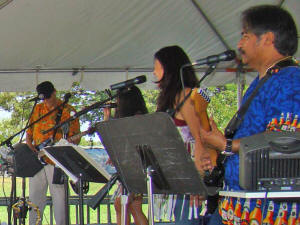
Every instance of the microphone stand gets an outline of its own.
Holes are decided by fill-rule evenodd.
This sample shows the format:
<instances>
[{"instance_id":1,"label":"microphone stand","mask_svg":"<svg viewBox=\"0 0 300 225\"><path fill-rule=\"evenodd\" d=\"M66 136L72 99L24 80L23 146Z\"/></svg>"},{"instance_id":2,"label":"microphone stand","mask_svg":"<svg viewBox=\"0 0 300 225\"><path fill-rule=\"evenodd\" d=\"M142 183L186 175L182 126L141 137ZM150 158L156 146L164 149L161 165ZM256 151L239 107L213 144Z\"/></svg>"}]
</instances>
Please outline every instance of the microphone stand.
<instances>
[{"instance_id":1,"label":"microphone stand","mask_svg":"<svg viewBox=\"0 0 300 225\"><path fill-rule=\"evenodd\" d=\"M25 132L25 130L32 126L41 120L55 111L60 107L67 103L66 102L65 100L63 103L59 105L49 112L30 124L28 124L29 120L27 121L27 125L21 130L7 139L5 141L1 142L0 146L6 145L10 148L13 155L15 150L12 144L12 139L18 135L23 132L23 136ZM12 178L12 182L11 201L9 206L8 215L8 221L9 225L11 225L11 209L14 202L16 202L16 178L15 173L13 173ZM22 183L23 195L23 199L24 203L22 207L24 207L21 211L21 216L20 221L22 218L22 223L25 224L26 213L24 213L28 211L26 209L27 205L26 207L25 194L25 179L24 177ZM28 118L30 118L32 114L37 103L37 100L36 100L31 112L30 117ZM16 225L16 219L14 215L14 224ZM21 142L23 138L21 138L19 142Z\"/></svg>"},{"instance_id":2,"label":"microphone stand","mask_svg":"<svg viewBox=\"0 0 300 225\"><path fill-rule=\"evenodd\" d=\"M67 175L63 172L63 182L65 195L64 200L65 214L65 224L68 225L70 224L69 217L69 190L68 179ZM70 95L67 97L66 95L64 101L58 109L58 110L55 121L57 125L59 123L62 116L63 110L65 106L68 102L71 95ZM51 143L52 145L55 140L55 137L57 133L58 129L58 128L54 130L52 138L53 142ZM65 133L63 132L64 135L67 140L67 133ZM56 167L56 165L54 169L55 171Z\"/></svg>"},{"instance_id":3,"label":"microphone stand","mask_svg":"<svg viewBox=\"0 0 300 225\"><path fill-rule=\"evenodd\" d=\"M25 191L26 187L26 180L23 176L22 181L22 198L18 201L22 201L19 218L20 220L20 224L25 224L26 215L28 210L28 206L26 203L26 195ZM12 178L12 185L11 190L12 188L11 195L11 199L8 210L8 219L10 225L11 223L11 215L12 205L17 201L16 196L16 178L15 173L13 173ZM32 108L29 118L30 118L32 114L37 103L38 99L36 99L33 107ZM7 146L11 148L12 152L14 149L12 145L10 141L7 145ZM24 130L19 141L20 144L21 142L25 132L25 130ZM16 224L16 221L17 219L15 214L13 214L14 220L14 224ZM26 125L27 126L29 122L29 120L28 119Z\"/></svg>"},{"instance_id":4,"label":"microphone stand","mask_svg":"<svg viewBox=\"0 0 300 225\"><path fill-rule=\"evenodd\" d=\"M22 207L21 209L21 213L20 220L22 220L22 222L21 223L25 225L26 216L28 209L28 204L26 202L26 192L25 194L26 186L26 180L23 176L22 181L22 197L21 201L23 201ZM35 99L34 104L33 106L30 114L27 121L26 126L29 124L29 117L30 119L32 115L36 105L38 101L38 99ZM24 135L25 134L25 130L24 130L20 138L19 143L21 143Z\"/></svg>"},{"instance_id":5,"label":"microphone stand","mask_svg":"<svg viewBox=\"0 0 300 225\"><path fill-rule=\"evenodd\" d=\"M224 163L225 159L224 157L218 157L217 162L217 166L211 171L208 170L204 171L204 183L209 186L213 186L213 183L214 185L216 179L213 177L217 176L220 176L221 174L220 168L219 164ZM218 62L214 62L214 63L209 64L209 66L205 73L199 81L198 84L199 88L200 86L200 85L205 78L214 71ZM190 96L192 93L192 89L176 107L175 109L170 110L169 115L173 117L178 110L182 107L185 102ZM193 66L189 64L185 64L180 68L180 72L182 84L183 84L182 73L183 68L190 66Z\"/></svg>"}]
</instances>

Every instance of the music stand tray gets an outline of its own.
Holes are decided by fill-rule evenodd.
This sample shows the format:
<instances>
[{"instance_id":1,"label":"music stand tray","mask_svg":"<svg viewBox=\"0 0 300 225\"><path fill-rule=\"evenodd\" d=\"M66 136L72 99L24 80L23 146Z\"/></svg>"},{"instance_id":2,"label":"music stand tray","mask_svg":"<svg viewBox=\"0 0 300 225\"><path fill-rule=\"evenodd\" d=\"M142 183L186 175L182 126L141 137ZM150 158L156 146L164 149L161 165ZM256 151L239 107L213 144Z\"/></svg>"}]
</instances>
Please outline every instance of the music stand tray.
<instances>
[{"instance_id":1,"label":"music stand tray","mask_svg":"<svg viewBox=\"0 0 300 225\"><path fill-rule=\"evenodd\" d=\"M95 161L89 154L85 152L85 150L80 147L70 143L62 139L54 146L47 147L42 150L48 158L52 160L55 164L57 166L63 170L75 184L78 180L81 173L81 179L84 181L101 183L105 183L109 180L111 175L104 169L102 168L100 164Z\"/></svg>"},{"instance_id":2,"label":"music stand tray","mask_svg":"<svg viewBox=\"0 0 300 225\"><path fill-rule=\"evenodd\" d=\"M155 167L158 167L161 173L157 174L163 178L155 180L154 175L154 182L153 193L174 194L199 194L203 196L207 196L208 191L191 158L185 147L181 137L172 119L168 114L160 112L161 113L155 113L111 120L98 123L96 129L98 135L106 149L121 179L123 184L129 192L147 194L147 184L145 170L143 163L141 152L147 153L150 149L150 161L154 160ZM165 181L161 185L157 185L161 180Z\"/></svg>"}]
</instances>

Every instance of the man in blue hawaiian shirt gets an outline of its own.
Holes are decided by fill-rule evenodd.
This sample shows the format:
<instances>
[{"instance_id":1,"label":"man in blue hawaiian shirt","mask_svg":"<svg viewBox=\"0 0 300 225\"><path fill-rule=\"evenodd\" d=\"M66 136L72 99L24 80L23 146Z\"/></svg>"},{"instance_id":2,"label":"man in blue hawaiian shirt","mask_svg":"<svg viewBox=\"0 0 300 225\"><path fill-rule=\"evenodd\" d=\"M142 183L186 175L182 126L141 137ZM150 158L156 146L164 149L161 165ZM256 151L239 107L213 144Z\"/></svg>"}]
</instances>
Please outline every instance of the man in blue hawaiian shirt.
<instances>
[{"instance_id":1,"label":"man in blue hawaiian shirt","mask_svg":"<svg viewBox=\"0 0 300 225\"><path fill-rule=\"evenodd\" d=\"M201 137L203 141L213 146L221 152L223 151L235 153L226 159L225 166L225 190L237 191L242 189L239 185L239 157L238 153L240 146L240 139L249 136L266 131L268 125L271 120L275 118L279 121L281 115L288 115L290 120L299 115L300 111L300 69L296 66L282 68L279 72L273 74L263 85L251 102L242 122L239 126L232 139L226 139L222 132L218 130L217 126L211 118L210 120L212 129L209 133L201 129ZM279 62L291 58L296 53L298 45L297 32L295 23L291 15L285 10L280 7L271 5L262 5L250 8L243 12L242 17L242 28L241 38L237 46L243 62L258 72L258 76L250 85L243 99L242 105L255 89L261 79L265 77L268 69L272 67ZM258 204L259 200L253 199L249 202L244 199L224 198L220 202L219 207L212 217L209 224L213 225L220 224L240 224L242 218L235 215L236 221L230 221L233 217L229 218L229 213L228 208L231 203L231 212L235 210L235 207L241 207L241 215L243 212L243 206L246 202L248 213L248 223L252 224L250 216L251 212L257 205L261 205L261 210L265 213L257 224L260 224L265 218L267 210L262 210L262 204ZM268 206L273 207L274 214L272 219L275 224L286 224L278 220L287 220L296 214L299 218L299 212L300 204L288 199L285 205L274 200L267 202ZM282 219L280 215L281 210L286 210L286 218ZM292 207L295 207L292 216Z\"/></svg>"}]
</instances>

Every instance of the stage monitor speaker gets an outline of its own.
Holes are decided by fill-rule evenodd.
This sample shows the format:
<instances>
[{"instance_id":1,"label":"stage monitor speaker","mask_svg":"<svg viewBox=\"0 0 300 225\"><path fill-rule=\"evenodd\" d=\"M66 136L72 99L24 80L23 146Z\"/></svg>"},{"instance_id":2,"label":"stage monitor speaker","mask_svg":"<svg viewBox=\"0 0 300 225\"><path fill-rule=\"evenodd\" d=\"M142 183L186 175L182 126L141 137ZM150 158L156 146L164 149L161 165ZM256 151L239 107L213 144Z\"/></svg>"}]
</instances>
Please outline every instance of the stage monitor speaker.
<instances>
[{"instance_id":1,"label":"stage monitor speaker","mask_svg":"<svg viewBox=\"0 0 300 225\"><path fill-rule=\"evenodd\" d=\"M240 179L240 186L246 190L253 191L300 191L300 132L271 132L269 131L241 139L240 149L239 153L240 161L239 169L240 173L239 177Z\"/></svg>"},{"instance_id":2,"label":"stage monitor speaker","mask_svg":"<svg viewBox=\"0 0 300 225\"><path fill-rule=\"evenodd\" d=\"M13 154L14 162L14 172L17 177L32 177L44 167L38 159L37 155L29 148L27 144L23 143L18 143L13 146L15 150Z\"/></svg>"}]
</instances>

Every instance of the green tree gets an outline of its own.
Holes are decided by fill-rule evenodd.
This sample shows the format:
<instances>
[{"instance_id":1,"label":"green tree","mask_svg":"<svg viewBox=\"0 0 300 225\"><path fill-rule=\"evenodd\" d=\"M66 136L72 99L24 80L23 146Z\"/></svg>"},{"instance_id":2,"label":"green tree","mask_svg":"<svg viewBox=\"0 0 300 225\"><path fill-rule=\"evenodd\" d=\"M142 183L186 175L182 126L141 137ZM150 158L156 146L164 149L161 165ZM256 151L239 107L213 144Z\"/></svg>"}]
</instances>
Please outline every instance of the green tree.
<instances>
[{"instance_id":1,"label":"green tree","mask_svg":"<svg viewBox=\"0 0 300 225\"><path fill-rule=\"evenodd\" d=\"M27 121L33 106L33 102L29 103L28 100L36 95L36 92L22 92L12 93L4 92L0 94L0 109L11 113L11 118L0 121L0 141L2 142L16 133L25 127ZM93 126L94 124L103 120L103 110L96 106L100 106L100 103L108 99L108 95L106 91L86 91L82 89L78 83L74 83L72 87L68 92L72 92L72 98L70 98L70 104L73 105L78 113L87 108L85 107L95 106L93 109L79 117L81 124L88 124L88 126ZM212 95L210 104L208 106L208 114L213 116L218 126L222 129L224 129L231 118L236 111L237 102L236 97L236 84L229 84L223 87L210 87L209 90ZM142 90L142 91L149 113L152 113L156 111L156 101L159 91L157 90ZM58 91L58 97L62 98L68 91ZM21 136L17 135L12 142L14 143L18 142ZM90 142L83 139L81 144L88 145ZM96 142L95 145L100 144Z\"/></svg>"},{"instance_id":2,"label":"green tree","mask_svg":"<svg viewBox=\"0 0 300 225\"><path fill-rule=\"evenodd\" d=\"M9 137L10 137L17 132L22 129L25 125L24 123L30 112L30 108L31 108L30 104L26 103L27 99L32 96L32 94L24 92L14 93L10 93L6 92L0 94L0 109L7 111L11 113L11 118L9 119L5 119L0 122L0 140L1 142L5 140ZM21 137L17 136L11 141L16 142Z\"/></svg>"},{"instance_id":3,"label":"green tree","mask_svg":"<svg viewBox=\"0 0 300 225\"><path fill-rule=\"evenodd\" d=\"M36 92L20 92L14 93L8 92L0 93L0 109L7 111L11 113L11 118L0 121L0 141L2 142L13 135L17 133L24 128L31 112L34 103L32 102L29 103L28 100L33 97L36 96ZM107 99L108 97L105 91L84 91L78 83L74 83L70 91L72 94L69 103L74 106L77 111L78 112L88 106L93 105L99 105L101 104L96 104ZM86 123L90 126L94 125L97 122L101 121L103 117L103 111L98 107L93 107L96 108L80 116L80 123L82 124ZM67 92L67 91L58 91L57 94L59 98L63 99L63 97ZM20 138L20 135L18 135L12 140L12 144L18 142Z\"/></svg>"},{"instance_id":4,"label":"green tree","mask_svg":"<svg viewBox=\"0 0 300 225\"><path fill-rule=\"evenodd\" d=\"M208 115L213 117L218 127L222 130L224 130L224 129L236 111L237 109L237 100L236 93L237 89L235 84L230 84L220 87L210 87L209 90L214 95L211 97L211 101L208 107Z\"/></svg>"},{"instance_id":5,"label":"green tree","mask_svg":"<svg viewBox=\"0 0 300 225\"><path fill-rule=\"evenodd\" d=\"M156 104L156 100L158 96L159 92L158 90L142 90L142 93L145 100L147 109L148 109L149 113L151 113L155 112L157 107Z\"/></svg>"}]
</instances>

